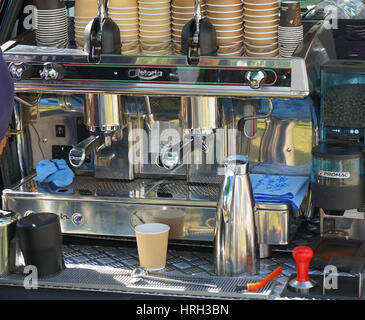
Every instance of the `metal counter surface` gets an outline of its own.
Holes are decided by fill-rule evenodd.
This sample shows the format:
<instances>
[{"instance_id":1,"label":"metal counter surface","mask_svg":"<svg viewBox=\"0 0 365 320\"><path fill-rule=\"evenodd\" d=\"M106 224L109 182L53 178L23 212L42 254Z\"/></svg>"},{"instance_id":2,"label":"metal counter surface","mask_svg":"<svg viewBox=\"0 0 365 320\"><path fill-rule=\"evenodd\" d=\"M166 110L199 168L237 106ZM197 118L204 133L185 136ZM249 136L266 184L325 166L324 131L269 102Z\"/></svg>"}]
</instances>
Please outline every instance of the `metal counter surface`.
<instances>
[{"instance_id":1,"label":"metal counter surface","mask_svg":"<svg viewBox=\"0 0 365 320\"><path fill-rule=\"evenodd\" d=\"M312 245L318 230L318 220L304 223L305 227L300 229L290 245L273 247L273 254L271 258L259 260L259 273L254 276L226 277L218 277L214 275L213 254L208 250L200 251L194 247L190 250L183 248L182 250L169 248L167 256L167 264L165 270L160 274L179 279L216 284L218 288L206 288L193 285L172 284L164 281L146 280L133 284L131 283L130 272L139 265L136 245L115 246L72 244L64 244L63 252L66 269L56 275L42 278L38 280L38 287L42 289L68 290L78 292L95 292L109 294L114 293L135 295L134 299L138 299L139 294L143 300L147 296L163 298L167 297L179 299L193 298L198 299L263 299L270 300L293 299L303 299L281 297L282 292L290 276L296 272L296 267L290 253L293 247L300 245ZM261 280L280 265L283 267L283 274L256 292L235 292L236 285ZM0 277L0 286L23 287L25 276L12 274L5 277ZM309 275L321 275L322 271L318 268L312 268Z\"/></svg>"}]
</instances>

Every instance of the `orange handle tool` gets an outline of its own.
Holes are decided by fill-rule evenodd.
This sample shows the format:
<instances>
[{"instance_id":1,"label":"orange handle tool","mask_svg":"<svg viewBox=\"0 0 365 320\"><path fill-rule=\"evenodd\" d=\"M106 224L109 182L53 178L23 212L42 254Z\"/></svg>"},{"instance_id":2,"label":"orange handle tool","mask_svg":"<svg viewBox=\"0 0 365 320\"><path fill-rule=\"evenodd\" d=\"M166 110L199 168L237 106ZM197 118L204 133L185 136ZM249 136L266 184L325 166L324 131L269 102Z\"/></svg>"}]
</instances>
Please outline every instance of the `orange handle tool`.
<instances>
[{"instance_id":1,"label":"orange handle tool","mask_svg":"<svg viewBox=\"0 0 365 320\"><path fill-rule=\"evenodd\" d=\"M254 283L249 283L246 285L241 286L237 286L236 290L238 291L245 290L252 291L256 291L265 286L267 282L271 281L272 280L278 276L281 275L282 271L282 267L280 266L277 268L270 274L264 279L258 282Z\"/></svg>"}]
</instances>

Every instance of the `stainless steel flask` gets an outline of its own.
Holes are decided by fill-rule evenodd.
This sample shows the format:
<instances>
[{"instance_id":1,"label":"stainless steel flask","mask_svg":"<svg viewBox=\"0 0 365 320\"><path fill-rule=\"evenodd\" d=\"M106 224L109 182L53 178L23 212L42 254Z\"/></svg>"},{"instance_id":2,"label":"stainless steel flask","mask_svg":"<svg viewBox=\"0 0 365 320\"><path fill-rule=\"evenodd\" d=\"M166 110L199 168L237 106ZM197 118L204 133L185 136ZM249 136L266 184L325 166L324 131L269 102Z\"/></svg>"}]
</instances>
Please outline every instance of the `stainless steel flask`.
<instances>
[{"instance_id":1,"label":"stainless steel flask","mask_svg":"<svg viewBox=\"0 0 365 320\"><path fill-rule=\"evenodd\" d=\"M0 210L0 276L7 276L14 267L15 263L15 248L12 248L12 241L15 236L15 228L18 218L18 214L14 212L10 211L6 211Z\"/></svg>"},{"instance_id":2,"label":"stainless steel flask","mask_svg":"<svg viewBox=\"0 0 365 320\"><path fill-rule=\"evenodd\" d=\"M224 163L225 176L220 195L217 208L215 231L215 271L217 275L224 276L233 276L245 273L251 275L256 274L257 248L258 250L254 217L254 204L251 184L248 173L248 157L241 155L235 155L226 159Z\"/></svg>"}]
</instances>

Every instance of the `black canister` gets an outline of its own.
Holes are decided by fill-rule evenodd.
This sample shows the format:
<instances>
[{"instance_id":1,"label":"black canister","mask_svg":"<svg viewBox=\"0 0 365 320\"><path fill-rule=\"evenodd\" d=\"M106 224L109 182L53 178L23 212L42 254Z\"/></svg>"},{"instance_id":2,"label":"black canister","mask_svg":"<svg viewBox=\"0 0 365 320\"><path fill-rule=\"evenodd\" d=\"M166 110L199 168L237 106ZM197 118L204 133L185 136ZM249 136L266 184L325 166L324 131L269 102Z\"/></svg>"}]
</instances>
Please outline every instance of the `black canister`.
<instances>
[{"instance_id":1,"label":"black canister","mask_svg":"<svg viewBox=\"0 0 365 320\"><path fill-rule=\"evenodd\" d=\"M59 216L52 213L37 213L24 217L17 222L16 229L17 236L19 240L19 245L24 257L25 265L34 265L37 269L39 276L48 276L59 272L65 267L64 264L62 252L62 236Z\"/></svg>"},{"instance_id":2,"label":"black canister","mask_svg":"<svg viewBox=\"0 0 365 320\"><path fill-rule=\"evenodd\" d=\"M311 178L312 194L312 201L315 206L327 210L340 211L361 208L365 203L365 183L364 179L365 169L365 146L360 144L356 144L341 142L326 142L315 146L312 150L312 174Z\"/></svg>"}]
</instances>

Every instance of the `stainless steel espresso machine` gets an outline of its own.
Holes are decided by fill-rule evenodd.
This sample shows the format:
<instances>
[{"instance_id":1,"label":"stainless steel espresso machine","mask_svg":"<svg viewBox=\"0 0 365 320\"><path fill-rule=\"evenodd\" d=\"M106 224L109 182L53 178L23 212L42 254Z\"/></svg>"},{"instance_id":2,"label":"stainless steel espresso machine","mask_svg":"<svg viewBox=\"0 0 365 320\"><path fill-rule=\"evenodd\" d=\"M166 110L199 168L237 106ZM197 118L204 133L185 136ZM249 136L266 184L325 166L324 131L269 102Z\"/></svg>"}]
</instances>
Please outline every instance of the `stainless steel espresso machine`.
<instances>
[{"instance_id":1,"label":"stainless steel espresso machine","mask_svg":"<svg viewBox=\"0 0 365 320\"><path fill-rule=\"evenodd\" d=\"M171 234L171 243L191 243L202 246L212 246L218 197L224 174L222 170L223 159L236 154L248 155L250 162L249 172L256 173L297 175L309 177L311 172L311 148L316 142L317 129L314 98L319 86L319 65L333 54L327 45L328 39L327 31L320 23L307 25L305 41L292 58L272 58L262 59L246 58L198 57L198 63L191 65L185 56L173 56L153 57L106 54L91 58L89 52L72 48L37 47L31 32L1 46L14 78L17 97L15 109L18 122L17 149L22 178L17 184L3 191L2 199L3 209L16 211L22 216L37 212L53 212L61 217L62 233L82 237L134 240L134 226L153 221L183 221L183 233ZM310 191L297 213L287 204L256 204L255 212L258 241L264 250L269 245L289 243L290 219L298 215L308 215L310 211ZM71 186L60 188L34 183L34 169L39 160L64 158L76 174Z\"/></svg>"}]
</instances>

